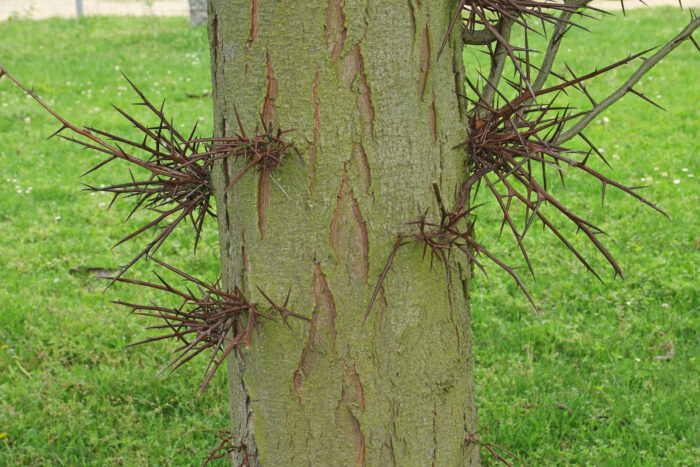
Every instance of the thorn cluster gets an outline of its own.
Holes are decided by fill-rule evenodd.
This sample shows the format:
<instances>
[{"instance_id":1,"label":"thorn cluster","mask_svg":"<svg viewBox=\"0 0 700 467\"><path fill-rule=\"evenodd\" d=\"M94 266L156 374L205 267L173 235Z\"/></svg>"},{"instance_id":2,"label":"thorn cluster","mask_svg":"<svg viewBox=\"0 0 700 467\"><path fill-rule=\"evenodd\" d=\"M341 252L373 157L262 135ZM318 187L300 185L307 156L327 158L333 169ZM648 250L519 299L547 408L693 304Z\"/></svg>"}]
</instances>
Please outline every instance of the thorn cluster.
<instances>
[{"instance_id":1,"label":"thorn cluster","mask_svg":"<svg viewBox=\"0 0 700 467\"><path fill-rule=\"evenodd\" d=\"M126 220L141 208L156 213L154 218L119 241L118 245L134 238L151 229L157 232L156 236L132 259L122 269L115 280L140 259L154 255L169 236L182 221L190 220L195 231L194 249L196 250L207 214L215 217L211 204L212 189L210 175L214 160L225 155L224 151L206 144L204 140L194 139L196 124L188 137L183 136L163 113L164 101L159 108L155 107L133 83L125 77L141 101L137 105L146 107L157 119L155 126L148 126L118 107L113 107L142 134L142 140L130 139L105 131L94 128L85 128L91 134L111 142L102 144L91 138L87 140L69 136L64 138L86 148L107 154L108 158L83 174L88 174L103 167L114 160L124 160L140 169L136 178L130 169L131 181L102 187L87 186L88 191L111 193L113 197L110 207L118 198L135 198L134 206ZM134 150L141 153L137 156L128 152Z\"/></svg>"},{"instance_id":2,"label":"thorn cluster","mask_svg":"<svg viewBox=\"0 0 700 467\"><path fill-rule=\"evenodd\" d=\"M239 445L235 444L233 437L228 431L222 430L219 434L220 442L216 447L209 452L203 464L204 467L210 462L219 459L227 457L235 452L240 452L243 454L243 458L238 467L250 467L250 459L257 457L257 453L249 454L246 444L242 443Z\"/></svg>"},{"instance_id":3,"label":"thorn cluster","mask_svg":"<svg viewBox=\"0 0 700 467\"><path fill-rule=\"evenodd\" d=\"M468 433L468 435L464 441L464 445L468 450L465 461L475 446L480 446L484 448L499 462L509 467L513 466L505 457L497 451L502 451L507 455L523 463L525 461L504 447L499 445L483 441L479 437L478 433Z\"/></svg>"},{"instance_id":4,"label":"thorn cluster","mask_svg":"<svg viewBox=\"0 0 700 467\"><path fill-rule=\"evenodd\" d=\"M493 42L497 42L497 50L491 52L494 59L499 55L507 55L511 60L518 73L529 80L529 75L520 67L520 60L516 53L525 49L512 45L510 41L510 31L514 24L522 27L526 33L530 31L540 34L546 33L545 24L562 27L578 26L569 19L571 15L576 14L587 16L584 12L578 12L579 7L586 7L589 0L579 0L560 2L556 2L549 0L460 0L440 49L440 53L446 45L449 35L461 17L462 25L462 39L465 44L476 45L489 45ZM533 28L528 21L532 19L542 28L542 33ZM563 16L556 17L554 12L561 12Z\"/></svg>"},{"instance_id":5,"label":"thorn cluster","mask_svg":"<svg viewBox=\"0 0 700 467\"><path fill-rule=\"evenodd\" d=\"M467 207L469 189L474 180L473 178L466 182L455 195L455 207L449 212L445 207L437 184L433 184L433 189L440 213L440 222L434 222L427 219L427 210L419 213L419 219L406 224L415 228L412 233L399 233L388 259L375 287L371 298L366 310L364 320L366 320L397 253L400 248L412 243L422 246L424 259L429 249L430 253L431 269L435 259L442 263L445 269L446 283L448 291L448 299L452 308L450 288L451 272L459 270L450 261L450 254L456 250L460 251L488 277L485 267L476 256L482 254L492 261L509 274L529 299L533 307L537 310L535 303L514 268L507 265L486 249L474 239L473 232L474 220L469 218L480 205Z\"/></svg>"},{"instance_id":6,"label":"thorn cluster","mask_svg":"<svg viewBox=\"0 0 700 467\"><path fill-rule=\"evenodd\" d=\"M118 198L135 198L134 206L125 220L129 220L139 208L155 213L155 217L119 241L117 246L152 229L156 232L155 237L130 260L112 280L111 284L120 277L141 258L153 256L181 222L189 220L192 224L195 236L194 247L196 251L206 215L215 216L211 203L212 188L210 175L215 161L232 157L244 159L247 165L226 186L227 191L251 168L258 167L262 177L271 176L272 171L281 165L285 154L293 150L301 161L301 155L294 145L283 140L282 136L292 130L274 130L263 122L264 132L247 137L237 113L240 134L233 137L215 138L196 138L196 123L188 136L183 136L163 112L164 102L158 107L151 103L132 81L124 76L140 100L136 105L143 106L155 117L156 124L148 125L118 107L114 107L140 134L139 138L128 138L95 128L80 128L67 121L45 103L31 90L27 88L0 66L0 78L5 75L34 99L62 124L54 134L88 149L105 154L107 158L83 174L88 174L103 167L116 160L124 161L134 167L135 173L130 170L131 178L129 182L100 187L86 185L88 191L111 193L113 197L110 207ZM70 130L75 136L60 135L65 130Z\"/></svg>"},{"instance_id":7,"label":"thorn cluster","mask_svg":"<svg viewBox=\"0 0 700 467\"><path fill-rule=\"evenodd\" d=\"M245 159L248 165L226 186L227 191L252 167L257 166L261 172L261 176L271 176L271 172L281 164L283 156L293 145L282 140L280 136L292 130L278 131L275 136L266 126L264 134L248 138L239 118L238 122L241 134L234 137L214 138L195 138L196 123L188 137L183 137L163 113L164 103L157 109L136 86L124 76L140 99L139 105L146 107L157 119L156 126L147 126L121 109L114 107L123 116L143 135L143 140L133 140L93 128L86 128L90 133L114 142L114 146L99 144L72 137L66 139L90 149L105 153L110 156L85 174L96 170L117 159L124 160L146 170L146 177L135 179L133 175L130 182L102 187L87 186L88 191L113 193L112 204L119 197L136 197L136 202L127 220L140 208L157 213L156 217L119 241L117 246L151 229L159 233L124 267L116 279L141 258L153 256L168 237L182 221L190 219L195 231L194 250L196 250L202 231L203 224L207 214L216 217L211 208L212 189L210 176L215 161L232 157ZM142 152L146 157L135 156L126 152L122 147L128 147Z\"/></svg>"},{"instance_id":8,"label":"thorn cluster","mask_svg":"<svg viewBox=\"0 0 700 467\"><path fill-rule=\"evenodd\" d=\"M204 140L197 140L214 143L218 151L226 152L227 156L243 160L246 164L233 179L229 181L225 191L229 190L245 173L255 167L260 173L260 177L271 177L272 172L282 165L284 157L292 150L303 165L303 160L299 151L292 142L287 142L282 139L283 135L294 130L285 130L275 129L261 117L263 131L259 133L256 129L256 134L251 137L247 136L237 110L234 105L234 109L240 133L232 137L212 138Z\"/></svg>"},{"instance_id":9,"label":"thorn cluster","mask_svg":"<svg viewBox=\"0 0 700 467\"><path fill-rule=\"evenodd\" d=\"M475 197L482 183L494 197L502 214L501 231L508 226L533 276L534 274L523 240L534 220L539 219L576 257L582 264L600 280L600 276L543 211L543 205L550 205L583 232L613 267L616 274L623 276L622 269L596 236L605 232L575 213L554 196L548 186L547 169L552 168L559 176L563 185L566 168L571 168L595 179L602 184L603 202L607 186L613 186L665 215L659 208L635 192L640 187L628 187L591 168L589 163L590 155L594 152L607 164L601 152L580 132L580 136L590 145L590 149L580 161L574 157L582 152L566 148L559 142L566 123L584 116L585 112L573 113L566 107L557 106L555 102L560 93L573 88L584 90L583 81L627 63L642 54L637 54L580 78L575 77L557 85L536 92L535 97L554 95L547 103L535 103L530 92L521 87L516 98L508 101L502 93L498 95L507 102L499 107L493 107L484 102L484 95L473 83L467 82L477 97L467 99L474 105L469 125L468 140L463 143L469 152L471 168L470 175L475 178ZM526 212L524 225L519 230L510 210L515 205L524 206Z\"/></svg>"},{"instance_id":10,"label":"thorn cluster","mask_svg":"<svg viewBox=\"0 0 700 467\"><path fill-rule=\"evenodd\" d=\"M129 345L129 347L167 339L178 340L181 346L173 350L175 357L163 371L168 369L175 370L206 350L211 349L212 354L205 372L205 377L199 389L199 395L203 392L213 375L232 351L236 349L242 357L241 345L250 346L253 332L258 330L262 320L274 320L273 311L278 312L287 326L289 317L308 319L287 309L289 292L283 305L278 305L258 287L258 289L272 309L269 313L262 312L257 304L251 303L237 287L232 294L221 290L219 281L210 284L195 278L156 258L150 258L164 268L180 276L200 293L193 292L190 287L180 290L172 286L156 273L160 283L153 283L120 277L117 281L166 292L178 298L181 302L179 306L171 308L155 305L145 305L119 301L113 302L131 308L131 313L161 320L165 323L149 327L165 331L162 335L146 339Z\"/></svg>"}]
</instances>

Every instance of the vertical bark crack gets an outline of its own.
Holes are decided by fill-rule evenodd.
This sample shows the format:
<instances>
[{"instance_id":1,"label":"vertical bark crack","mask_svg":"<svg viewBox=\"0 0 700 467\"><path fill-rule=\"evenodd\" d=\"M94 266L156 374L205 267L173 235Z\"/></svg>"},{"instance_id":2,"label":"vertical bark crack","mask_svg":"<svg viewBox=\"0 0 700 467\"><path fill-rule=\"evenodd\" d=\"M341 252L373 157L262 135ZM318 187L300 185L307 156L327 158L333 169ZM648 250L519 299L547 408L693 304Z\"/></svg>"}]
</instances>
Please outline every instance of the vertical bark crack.
<instances>
[{"instance_id":1,"label":"vertical bark crack","mask_svg":"<svg viewBox=\"0 0 700 467\"><path fill-rule=\"evenodd\" d=\"M357 142L353 141L351 159L353 165L359 173L359 179L361 187L365 194L368 194L371 186L371 172L364 146L361 142Z\"/></svg>"},{"instance_id":2,"label":"vertical bark crack","mask_svg":"<svg viewBox=\"0 0 700 467\"><path fill-rule=\"evenodd\" d=\"M415 12L412 0L407 0L408 7L411 23L413 41L415 42L415 39L417 31Z\"/></svg>"},{"instance_id":3,"label":"vertical bark crack","mask_svg":"<svg viewBox=\"0 0 700 467\"><path fill-rule=\"evenodd\" d=\"M343 381L341 395L336 411L336 423L342 431L348 443L353 446L357 460L358 467L364 467L366 463L366 443L364 434L359 421L353 412L353 406L359 406L363 411L365 407L364 391L358 375L356 371L356 362L351 365L345 365L345 374Z\"/></svg>"},{"instance_id":4,"label":"vertical bark crack","mask_svg":"<svg viewBox=\"0 0 700 467\"><path fill-rule=\"evenodd\" d=\"M241 228L241 239L242 237L241 246L241 254L242 258L243 270L244 273L248 271L249 270L249 266L248 257L245 245L246 243L246 234L245 227L244 224Z\"/></svg>"},{"instance_id":5,"label":"vertical bark crack","mask_svg":"<svg viewBox=\"0 0 700 467\"><path fill-rule=\"evenodd\" d=\"M360 211L359 204L355 197L348 178L347 167L345 167L337 200L336 208L331 223L329 240L338 264L342 263L346 264L348 276L352 278L361 278L367 283L369 268L369 245L367 228L363 217Z\"/></svg>"},{"instance_id":6,"label":"vertical bark crack","mask_svg":"<svg viewBox=\"0 0 700 467\"><path fill-rule=\"evenodd\" d=\"M431 107L430 108L430 127L433 143L437 143L437 136L438 132L437 125L437 111L436 107L435 96L433 92Z\"/></svg>"},{"instance_id":7,"label":"vertical bark crack","mask_svg":"<svg viewBox=\"0 0 700 467\"><path fill-rule=\"evenodd\" d=\"M325 13L325 40L327 49L330 54L332 62L336 63L342 54L346 38L347 32L345 25L345 18L343 8L343 0L328 0L328 4Z\"/></svg>"},{"instance_id":8,"label":"vertical bark crack","mask_svg":"<svg viewBox=\"0 0 700 467\"><path fill-rule=\"evenodd\" d=\"M253 44L257 38L258 34L258 0L251 0L250 27L249 38L244 49L244 73L247 74L248 70L248 54Z\"/></svg>"},{"instance_id":9,"label":"vertical bark crack","mask_svg":"<svg viewBox=\"0 0 700 467\"><path fill-rule=\"evenodd\" d=\"M374 125L375 117L375 110L372 100L371 89L368 82L365 71L364 62L359 43L355 46L355 52L357 65L358 75L360 79L357 100L358 108L362 122L363 135L375 139Z\"/></svg>"},{"instance_id":10,"label":"vertical bark crack","mask_svg":"<svg viewBox=\"0 0 700 467\"><path fill-rule=\"evenodd\" d=\"M357 88L353 90L357 93L356 104L359 115L363 137L374 141L376 140L374 131L375 111L372 99L371 89L368 82L365 72L364 62L359 42L354 47L351 53L346 56L342 75L343 81L351 91L355 85Z\"/></svg>"},{"instance_id":11,"label":"vertical bark crack","mask_svg":"<svg viewBox=\"0 0 700 467\"><path fill-rule=\"evenodd\" d=\"M326 277L322 271L321 267L314 257L314 266L311 290L315 301L315 305L310 324L308 339L303 349L298 367L294 377L295 392L302 405L304 403L301 394L303 383L302 376L307 379L311 374L317 361L324 356L335 353L335 344L337 333L335 328L336 312L335 302L327 281Z\"/></svg>"},{"instance_id":12,"label":"vertical bark crack","mask_svg":"<svg viewBox=\"0 0 700 467\"><path fill-rule=\"evenodd\" d=\"M430 21L428 16L423 33L423 39L421 47L421 56L422 60L419 78L419 96L423 101L426 90L430 69L431 51L431 47L429 31L429 27Z\"/></svg>"},{"instance_id":13,"label":"vertical bark crack","mask_svg":"<svg viewBox=\"0 0 700 467\"><path fill-rule=\"evenodd\" d=\"M278 90L279 86L274 74L274 72L271 61L269 50L266 52L267 70L267 90L263 106L262 119L268 128L276 128L278 118L276 106L276 100L278 96Z\"/></svg>"},{"instance_id":14,"label":"vertical bark crack","mask_svg":"<svg viewBox=\"0 0 700 467\"><path fill-rule=\"evenodd\" d=\"M218 18L215 14L212 21L213 41L213 46L212 46L214 58L213 60L216 64L218 57L219 40L218 27Z\"/></svg>"},{"instance_id":15,"label":"vertical bark crack","mask_svg":"<svg viewBox=\"0 0 700 467\"><path fill-rule=\"evenodd\" d=\"M318 68L316 70L312 90L312 99L314 107L313 139L309 149L309 174L311 181L311 190L313 193L315 185L317 165L318 147L320 136L320 126L321 108L318 94L319 74Z\"/></svg>"},{"instance_id":16,"label":"vertical bark crack","mask_svg":"<svg viewBox=\"0 0 700 467\"><path fill-rule=\"evenodd\" d=\"M258 32L258 12L259 0L251 0L251 10L250 31L248 45L250 48L254 42L257 38Z\"/></svg>"},{"instance_id":17,"label":"vertical bark crack","mask_svg":"<svg viewBox=\"0 0 700 467\"><path fill-rule=\"evenodd\" d=\"M258 217L258 226L261 238L264 238L266 231L266 211L269 206L271 195L270 175L265 173L264 171L260 171L259 175L257 207Z\"/></svg>"},{"instance_id":18,"label":"vertical bark crack","mask_svg":"<svg viewBox=\"0 0 700 467\"><path fill-rule=\"evenodd\" d=\"M223 206L225 214L225 222L228 229L230 229L231 223L230 217L229 213L228 192L225 192L223 196L224 205ZM229 159L224 157L223 161L224 171L224 175L226 186L230 185L230 174ZM223 128L225 129L225 118L222 123L224 123ZM224 134L225 136L225 130Z\"/></svg>"}]
</instances>

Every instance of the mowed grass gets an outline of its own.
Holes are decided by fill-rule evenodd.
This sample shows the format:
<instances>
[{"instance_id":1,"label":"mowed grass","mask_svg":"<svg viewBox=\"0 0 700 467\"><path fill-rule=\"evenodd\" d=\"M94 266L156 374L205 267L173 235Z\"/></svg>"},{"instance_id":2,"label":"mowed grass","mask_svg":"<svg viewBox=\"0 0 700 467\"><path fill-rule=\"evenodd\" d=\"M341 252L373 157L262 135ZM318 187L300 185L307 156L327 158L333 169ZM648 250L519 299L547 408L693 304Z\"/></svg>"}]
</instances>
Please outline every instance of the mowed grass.
<instances>
[{"instance_id":1,"label":"mowed grass","mask_svg":"<svg viewBox=\"0 0 700 467\"><path fill-rule=\"evenodd\" d=\"M600 186L571 176L566 191L554 188L561 197L612 235L604 240L623 266L628 278L616 280L590 247L583 250L605 272L606 284L600 284L547 234L533 228L528 237L538 279L527 281L543 312L540 322L508 277L491 268L492 289L478 276L473 284L474 344L481 438L507 447L531 464L689 465L697 463L698 425L698 254L700 243L698 206L699 55L688 42L667 58L637 87L669 110L662 113L632 95L614 107L586 132L605 151L617 180L633 185L650 185L643 193L670 214L672 222L609 188L604 208L600 208ZM86 275L69 273L76 266L115 267L134 254L139 244L111 247L137 224L122 225L129 203L119 203L106 211L109 197L81 192L81 181L99 185L127 175L116 168L97 172L81 180L78 176L101 159L66 142L45 139L59 126L5 78L0 85L0 407L0 464L197 465L228 420L224 373L220 372L202 397L195 397L203 368L194 363L167 377L155 373L169 362L168 343L124 350L123 345L148 337L147 321L131 316L109 300L151 300L149 293L119 284L103 293L104 282ZM168 96L167 108L184 131L198 118L203 136L211 132L211 101L207 98L189 98L210 89L206 30L189 28L187 19L139 18L86 18L79 23L63 20L0 23L0 61L72 122L129 132L129 126L108 105L126 106L135 100L119 72L123 71L155 100ZM579 74L666 40L683 27L688 16L672 9L639 10L585 24L600 36L574 31L561 54ZM192 256L189 231L177 232L159 255L202 278L215 279L219 267L215 225L209 225L196 256ZM479 239L517 265L520 260L506 238L498 242L492 205L480 214ZM619 85L633 68L626 67L596 81L589 89L599 99ZM147 263L133 269L134 277L151 278ZM465 54L470 71L474 56Z\"/></svg>"},{"instance_id":2,"label":"mowed grass","mask_svg":"<svg viewBox=\"0 0 700 467\"><path fill-rule=\"evenodd\" d=\"M110 303L111 299L152 302L151 293L118 284L103 293L106 283L87 274L70 274L71 267L116 267L135 254L146 239L112 249L114 244L138 225L138 221L123 225L129 203L119 203L107 211L110 196L84 193L80 182L98 185L129 176L116 166L81 179L80 175L102 158L59 139L45 140L59 126L38 106L4 78L0 85L0 228L3 234L0 243L0 431L6 434L0 441L0 465L197 465L216 441L215 434L229 424L224 372L219 373L202 397L195 396L203 371L202 365L187 365L170 377L155 374L169 362L168 343L124 350L124 345L147 337L149 321L127 316L127 309ZM3 64L72 122L129 133L129 124L109 107L113 103L134 112L135 97L119 72L124 72L157 102L167 95L167 107L177 125L187 132L198 119L203 136L211 133L211 99L186 97L211 90L206 29L190 29L187 18L173 19L138 18L87 18L78 23L66 20L0 23L0 56ZM193 258L189 231L182 229L162 251L161 256L205 279L217 278L218 249L214 222ZM129 275L152 280L147 263L139 265Z\"/></svg>"}]
</instances>

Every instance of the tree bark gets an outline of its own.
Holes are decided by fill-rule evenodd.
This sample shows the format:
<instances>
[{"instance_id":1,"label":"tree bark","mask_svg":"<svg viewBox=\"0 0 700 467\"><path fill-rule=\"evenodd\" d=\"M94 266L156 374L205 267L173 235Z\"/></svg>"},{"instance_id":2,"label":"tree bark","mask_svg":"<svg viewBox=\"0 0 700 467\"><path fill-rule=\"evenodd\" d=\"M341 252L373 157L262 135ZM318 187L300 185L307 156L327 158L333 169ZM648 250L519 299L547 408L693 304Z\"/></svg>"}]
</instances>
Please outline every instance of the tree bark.
<instances>
[{"instance_id":1,"label":"tree bark","mask_svg":"<svg viewBox=\"0 0 700 467\"><path fill-rule=\"evenodd\" d=\"M291 287L290 309L309 317L311 322L266 323L242 361L234 355L228 364L233 432L237 443L246 446L252 465L278 466L287 465L477 465L478 451L465 446L464 439L476 429L468 292L470 266L453 257L456 267L448 289L443 265L422 258L422 247L400 249L367 321L362 325L366 307L399 232L411 232L419 209L435 219L437 208L431 185L436 182L447 199L464 178L466 153L454 147L465 139L462 50L458 27L439 58L438 51L458 2L451 0L210 0L209 23L216 135L223 136L239 132L234 105L247 133L252 134L262 121L276 129L293 131L283 135L303 153L305 165L292 156L268 178L250 171L225 194L226 183L239 172L243 161L220 162L213 176L218 212L223 283L228 287L239 285L254 301L265 303L256 286L281 304ZM237 452L233 464L241 463L243 452Z\"/></svg>"}]
</instances>

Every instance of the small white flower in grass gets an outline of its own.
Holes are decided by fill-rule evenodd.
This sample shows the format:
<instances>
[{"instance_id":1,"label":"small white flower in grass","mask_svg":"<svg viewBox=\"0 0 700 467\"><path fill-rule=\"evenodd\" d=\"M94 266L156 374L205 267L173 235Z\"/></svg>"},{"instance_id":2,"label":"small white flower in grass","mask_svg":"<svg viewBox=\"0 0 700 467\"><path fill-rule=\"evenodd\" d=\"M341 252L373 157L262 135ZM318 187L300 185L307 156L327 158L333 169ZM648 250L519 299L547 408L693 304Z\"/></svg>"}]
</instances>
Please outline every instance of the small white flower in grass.
<instances>
[{"instance_id":1,"label":"small white flower in grass","mask_svg":"<svg viewBox=\"0 0 700 467\"><path fill-rule=\"evenodd\" d=\"M673 183L676 184L680 184L681 180L679 179L674 179Z\"/></svg>"},{"instance_id":2,"label":"small white flower in grass","mask_svg":"<svg viewBox=\"0 0 700 467\"><path fill-rule=\"evenodd\" d=\"M610 119L606 116L607 117L603 117L603 121L605 124L609 123Z\"/></svg>"},{"instance_id":3,"label":"small white flower in grass","mask_svg":"<svg viewBox=\"0 0 700 467\"><path fill-rule=\"evenodd\" d=\"M668 175L668 173L664 172L662 173L661 174L662 177L667 177Z\"/></svg>"},{"instance_id":4,"label":"small white flower in grass","mask_svg":"<svg viewBox=\"0 0 700 467\"><path fill-rule=\"evenodd\" d=\"M67 81L66 84L66 86L71 86L71 82L69 81Z\"/></svg>"},{"instance_id":5,"label":"small white flower in grass","mask_svg":"<svg viewBox=\"0 0 700 467\"><path fill-rule=\"evenodd\" d=\"M118 71L120 70L120 66L119 65L115 65L114 69Z\"/></svg>"},{"instance_id":6,"label":"small white flower in grass","mask_svg":"<svg viewBox=\"0 0 700 467\"><path fill-rule=\"evenodd\" d=\"M22 194L24 192L20 189L16 190L18 194Z\"/></svg>"},{"instance_id":7,"label":"small white flower in grass","mask_svg":"<svg viewBox=\"0 0 700 467\"><path fill-rule=\"evenodd\" d=\"M680 169L684 172L688 172L688 170L689 169L685 168Z\"/></svg>"},{"instance_id":8,"label":"small white flower in grass","mask_svg":"<svg viewBox=\"0 0 700 467\"><path fill-rule=\"evenodd\" d=\"M17 183L17 179L12 179L13 184L14 183Z\"/></svg>"},{"instance_id":9,"label":"small white flower in grass","mask_svg":"<svg viewBox=\"0 0 700 467\"><path fill-rule=\"evenodd\" d=\"M693 178L695 176L692 174L688 174L689 179L690 178Z\"/></svg>"},{"instance_id":10,"label":"small white flower in grass","mask_svg":"<svg viewBox=\"0 0 700 467\"><path fill-rule=\"evenodd\" d=\"M653 178L651 177L647 177L647 181L650 182L654 181L653 180Z\"/></svg>"},{"instance_id":11,"label":"small white flower in grass","mask_svg":"<svg viewBox=\"0 0 700 467\"><path fill-rule=\"evenodd\" d=\"M640 362L642 361L638 358L634 358L634 359L636 362Z\"/></svg>"},{"instance_id":12,"label":"small white flower in grass","mask_svg":"<svg viewBox=\"0 0 700 467\"><path fill-rule=\"evenodd\" d=\"M32 97L31 95L27 94L26 93L26 98L29 99L33 98Z\"/></svg>"},{"instance_id":13,"label":"small white flower in grass","mask_svg":"<svg viewBox=\"0 0 700 467\"><path fill-rule=\"evenodd\" d=\"M601 147L601 148L598 149L600 153L606 152L605 151L605 149Z\"/></svg>"},{"instance_id":14,"label":"small white flower in grass","mask_svg":"<svg viewBox=\"0 0 700 467\"><path fill-rule=\"evenodd\" d=\"M5 102L1 105L3 105L3 107L7 107L9 105Z\"/></svg>"},{"instance_id":15,"label":"small white flower in grass","mask_svg":"<svg viewBox=\"0 0 700 467\"><path fill-rule=\"evenodd\" d=\"M102 202L97 206L101 207L105 207L106 205L106 203Z\"/></svg>"},{"instance_id":16,"label":"small white flower in grass","mask_svg":"<svg viewBox=\"0 0 700 467\"><path fill-rule=\"evenodd\" d=\"M659 94L657 94L656 97L656 99L661 99L662 96Z\"/></svg>"},{"instance_id":17,"label":"small white flower in grass","mask_svg":"<svg viewBox=\"0 0 700 467\"><path fill-rule=\"evenodd\" d=\"M32 187L28 187L26 190L27 193L31 193L32 189Z\"/></svg>"},{"instance_id":18,"label":"small white flower in grass","mask_svg":"<svg viewBox=\"0 0 700 467\"><path fill-rule=\"evenodd\" d=\"M653 170L655 171L659 171L659 168L658 167L654 167Z\"/></svg>"},{"instance_id":19,"label":"small white flower in grass","mask_svg":"<svg viewBox=\"0 0 700 467\"><path fill-rule=\"evenodd\" d=\"M666 303L662 303L662 308L667 308L670 306Z\"/></svg>"},{"instance_id":20,"label":"small white flower in grass","mask_svg":"<svg viewBox=\"0 0 700 467\"><path fill-rule=\"evenodd\" d=\"M647 181L646 180L646 178L642 177L640 180L643 182Z\"/></svg>"},{"instance_id":21,"label":"small white flower in grass","mask_svg":"<svg viewBox=\"0 0 700 467\"><path fill-rule=\"evenodd\" d=\"M627 306L628 305L631 305L633 303L630 301L626 301Z\"/></svg>"},{"instance_id":22,"label":"small white flower in grass","mask_svg":"<svg viewBox=\"0 0 700 467\"><path fill-rule=\"evenodd\" d=\"M57 221L61 220L63 218L60 216L56 216L54 219Z\"/></svg>"},{"instance_id":23,"label":"small white flower in grass","mask_svg":"<svg viewBox=\"0 0 700 467\"><path fill-rule=\"evenodd\" d=\"M15 188L16 190L21 189L21 186L17 185L15 185Z\"/></svg>"},{"instance_id":24,"label":"small white flower in grass","mask_svg":"<svg viewBox=\"0 0 700 467\"><path fill-rule=\"evenodd\" d=\"M616 160L620 160L620 158L618 154L614 154L613 153L612 158Z\"/></svg>"}]
</instances>

